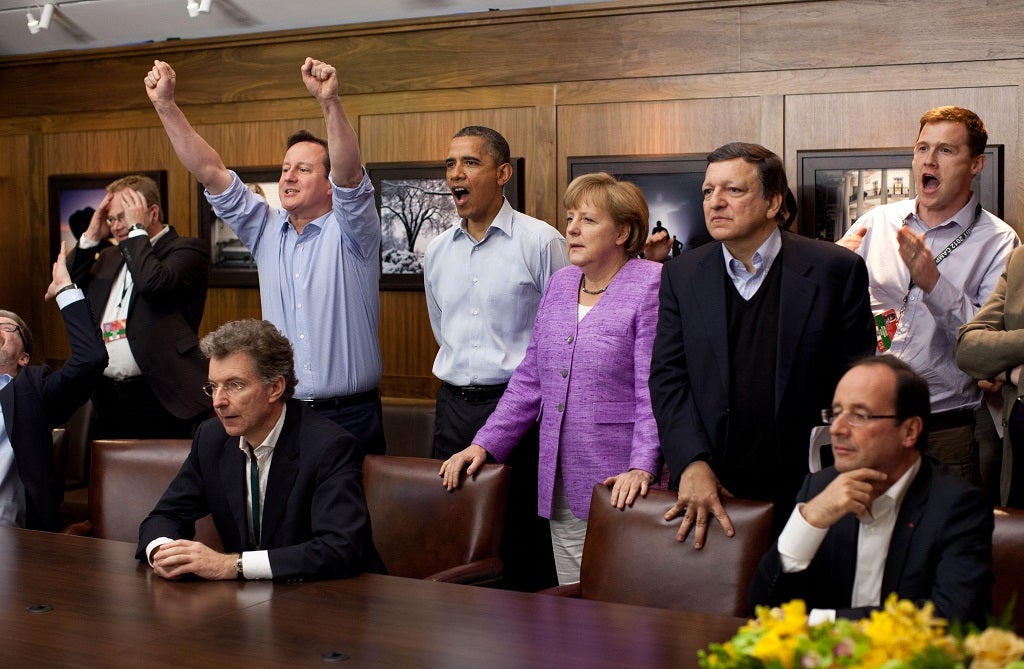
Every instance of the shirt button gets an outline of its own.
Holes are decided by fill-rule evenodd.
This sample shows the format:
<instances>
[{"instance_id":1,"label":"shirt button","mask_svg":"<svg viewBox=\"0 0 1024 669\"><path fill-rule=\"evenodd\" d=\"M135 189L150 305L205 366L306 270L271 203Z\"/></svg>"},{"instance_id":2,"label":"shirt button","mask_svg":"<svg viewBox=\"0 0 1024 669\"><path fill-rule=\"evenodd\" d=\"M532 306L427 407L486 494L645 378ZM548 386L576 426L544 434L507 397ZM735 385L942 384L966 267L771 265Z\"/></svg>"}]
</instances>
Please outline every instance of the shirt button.
<instances>
[{"instance_id":1,"label":"shirt button","mask_svg":"<svg viewBox=\"0 0 1024 669\"><path fill-rule=\"evenodd\" d=\"M565 378L567 377L569 372L568 371L567 369L564 369L560 372L562 377Z\"/></svg>"},{"instance_id":2,"label":"shirt button","mask_svg":"<svg viewBox=\"0 0 1024 669\"><path fill-rule=\"evenodd\" d=\"M474 316L479 314L479 310L477 309L473 309L471 313L474 315Z\"/></svg>"},{"instance_id":3,"label":"shirt button","mask_svg":"<svg viewBox=\"0 0 1024 669\"><path fill-rule=\"evenodd\" d=\"M558 403L557 408L558 412L563 412L564 408L564 404L562 403Z\"/></svg>"},{"instance_id":4,"label":"shirt button","mask_svg":"<svg viewBox=\"0 0 1024 669\"><path fill-rule=\"evenodd\" d=\"M573 336L569 336L567 339L567 343L572 343L574 339L574 337Z\"/></svg>"},{"instance_id":5,"label":"shirt button","mask_svg":"<svg viewBox=\"0 0 1024 669\"><path fill-rule=\"evenodd\" d=\"M480 280L476 277L473 277L472 282L473 284L477 284L479 281Z\"/></svg>"},{"instance_id":6,"label":"shirt button","mask_svg":"<svg viewBox=\"0 0 1024 669\"><path fill-rule=\"evenodd\" d=\"M300 340L303 339L304 339L304 334L300 334L299 336Z\"/></svg>"}]
</instances>

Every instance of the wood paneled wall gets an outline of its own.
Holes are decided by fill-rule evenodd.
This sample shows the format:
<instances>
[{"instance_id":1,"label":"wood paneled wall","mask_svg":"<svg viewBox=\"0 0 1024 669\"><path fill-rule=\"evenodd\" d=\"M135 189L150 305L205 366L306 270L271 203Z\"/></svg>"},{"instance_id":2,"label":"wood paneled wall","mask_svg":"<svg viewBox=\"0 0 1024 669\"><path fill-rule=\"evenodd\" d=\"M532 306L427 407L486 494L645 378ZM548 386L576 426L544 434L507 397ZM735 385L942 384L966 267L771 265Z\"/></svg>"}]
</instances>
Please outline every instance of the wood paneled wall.
<instances>
[{"instance_id":1,"label":"wood paneled wall","mask_svg":"<svg viewBox=\"0 0 1024 669\"><path fill-rule=\"evenodd\" d=\"M797 150L911 146L921 112L941 103L973 108L988 124L991 142L1006 145L1005 202L1007 221L1017 226L1024 197L1021 184L1024 59L1024 15L1017 0L989 0L983 3L882 0L626 0L620 2L325 29L0 60L0 192L6 215L0 230L0 259L8 269L0 286L0 305L21 312L37 329L38 357L63 358L67 350L55 308L38 300L49 280L46 175L164 169L169 173L169 218L183 234L197 234L196 183L180 166L149 105L140 81L155 58L169 61L177 70L177 99L195 126L234 168L278 165L285 136L300 126L323 132L319 109L302 86L298 70L304 56L315 55L340 67L345 107L358 132L365 162L442 160L451 134L466 124L495 126L508 138L514 155L525 157L526 212L555 223L564 220L560 205L568 156L700 153L732 140L759 141L782 155L795 184ZM381 332L385 395L431 397L436 384L430 372L435 349L421 292L381 292ZM256 289L219 288L211 289L202 332L230 319L260 315Z\"/></svg>"}]
</instances>

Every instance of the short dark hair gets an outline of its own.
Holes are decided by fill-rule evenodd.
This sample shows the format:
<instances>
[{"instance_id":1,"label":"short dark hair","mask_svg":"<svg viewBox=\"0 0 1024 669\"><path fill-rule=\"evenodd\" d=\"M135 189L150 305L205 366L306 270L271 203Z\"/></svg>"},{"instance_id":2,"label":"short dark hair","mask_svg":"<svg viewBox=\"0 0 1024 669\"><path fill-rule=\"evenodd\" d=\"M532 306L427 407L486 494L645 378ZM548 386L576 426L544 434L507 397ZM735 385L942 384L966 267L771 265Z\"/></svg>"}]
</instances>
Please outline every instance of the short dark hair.
<instances>
[{"instance_id":1,"label":"short dark hair","mask_svg":"<svg viewBox=\"0 0 1024 669\"><path fill-rule=\"evenodd\" d=\"M452 138L465 137L481 137L484 141L484 148L495 160L498 165L506 163L511 164L511 157L508 143L502 135L493 129L483 126L467 126L458 131Z\"/></svg>"},{"instance_id":2,"label":"short dark hair","mask_svg":"<svg viewBox=\"0 0 1024 669\"><path fill-rule=\"evenodd\" d=\"M894 372L896 379L894 412L898 420L902 421L912 417L921 417L923 424L922 432L917 441L918 449L927 442L927 435L931 417L930 404L930 393L927 381L902 360L891 354L883 355L872 355L855 362L850 369L865 366L875 366L886 367Z\"/></svg>"},{"instance_id":3,"label":"short dark hair","mask_svg":"<svg viewBox=\"0 0 1024 669\"><path fill-rule=\"evenodd\" d=\"M294 366L294 353L289 340L268 320L244 319L226 323L204 337L200 343L201 352L209 359L221 359L237 353L246 353L251 358L255 372L265 386L271 384L279 377L284 377L285 387L282 399L287 400L293 396L297 381Z\"/></svg>"},{"instance_id":4,"label":"short dark hair","mask_svg":"<svg viewBox=\"0 0 1024 669\"><path fill-rule=\"evenodd\" d=\"M286 150L299 143L306 142L310 142L318 144L324 148L324 161L325 175L329 175L331 170L329 146L327 141L317 136L307 129L300 129L291 134L287 139L286 144Z\"/></svg>"},{"instance_id":5,"label":"short dark hair","mask_svg":"<svg viewBox=\"0 0 1024 669\"><path fill-rule=\"evenodd\" d=\"M157 205L159 212L158 222L163 223L164 218L160 190L156 182L150 177L143 175L128 175L114 181L106 186L106 192L112 194L119 192L126 189L131 189L137 191L142 194L146 202L147 207Z\"/></svg>"},{"instance_id":6,"label":"short dark hair","mask_svg":"<svg viewBox=\"0 0 1024 669\"><path fill-rule=\"evenodd\" d=\"M980 155L986 150L988 134L985 125L978 115L971 110L955 106L939 106L928 111L920 118L919 136L925 125L931 123L946 121L963 124L967 130L968 138L968 146L972 157Z\"/></svg>"},{"instance_id":7,"label":"short dark hair","mask_svg":"<svg viewBox=\"0 0 1024 669\"><path fill-rule=\"evenodd\" d=\"M33 350L33 337L30 330L25 322L20 316L13 312L5 310L0 310L0 317L7 318L15 322L19 330L19 335L22 341L25 352L31 357Z\"/></svg>"},{"instance_id":8,"label":"short dark hair","mask_svg":"<svg viewBox=\"0 0 1024 669\"><path fill-rule=\"evenodd\" d=\"M570 183L564 196L564 207L570 210L585 200L605 210L616 224L623 225L630 230L623 252L628 256L637 256L643 251L649 228L649 208L640 188L628 181L621 181L604 172L580 175Z\"/></svg>"},{"instance_id":9,"label":"short dark hair","mask_svg":"<svg viewBox=\"0 0 1024 669\"><path fill-rule=\"evenodd\" d=\"M765 147L757 144L741 142L732 142L719 147L707 156L707 163L710 164L739 158L756 166L763 199L768 199L777 194L781 196L781 203L775 218L780 227L787 225L790 218L788 195L790 192L783 162L779 156Z\"/></svg>"}]
</instances>

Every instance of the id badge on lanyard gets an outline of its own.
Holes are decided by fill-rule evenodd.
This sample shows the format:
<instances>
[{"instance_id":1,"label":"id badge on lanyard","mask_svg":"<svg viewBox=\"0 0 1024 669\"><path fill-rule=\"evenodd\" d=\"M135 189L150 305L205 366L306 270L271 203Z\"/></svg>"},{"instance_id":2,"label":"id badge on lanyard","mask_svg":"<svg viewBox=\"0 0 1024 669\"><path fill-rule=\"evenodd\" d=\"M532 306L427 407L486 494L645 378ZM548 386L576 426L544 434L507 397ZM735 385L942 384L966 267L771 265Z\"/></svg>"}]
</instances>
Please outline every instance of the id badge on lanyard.
<instances>
[{"instance_id":1,"label":"id badge on lanyard","mask_svg":"<svg viewBox=\"0 0 1024 669\"><path fill-rule=\"evenodd\" d=\"M914 287L913 279L911 280L898 311L892 308L874 315L877 337L877 349L879 353L883 353L891 348L896 331L906 309L910 294ZM976 207L974 218L968 228L955 239L941 252L933 259L937 266L958 247L967 240L980 217L982 210L980 202Z\"/></svg>"}]
</instances>

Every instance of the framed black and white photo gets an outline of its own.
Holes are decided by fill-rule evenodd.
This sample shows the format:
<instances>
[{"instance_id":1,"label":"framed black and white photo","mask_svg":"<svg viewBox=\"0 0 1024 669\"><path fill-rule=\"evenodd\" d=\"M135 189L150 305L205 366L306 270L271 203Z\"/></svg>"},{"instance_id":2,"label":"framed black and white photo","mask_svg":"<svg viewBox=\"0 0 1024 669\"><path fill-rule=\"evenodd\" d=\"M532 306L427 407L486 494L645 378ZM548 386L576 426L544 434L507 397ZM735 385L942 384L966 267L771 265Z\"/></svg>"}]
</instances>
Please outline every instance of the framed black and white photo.
<instances>
[{"instance_id":1,"label":"framed black and white photo","mask_svg":"<svg viewBox=\"0 0 1024 669\"><path fill-rule=\"evenodd\" d=\"M370 163L366 168L374 187L382 228L381 261L381 290L423 290L423 257L429 243L446 229L461 222L446 182L444 164L437 162L409 162L405 163ZM513 208L522 211L524 158L512 158L513 177L505 186L505 196Z\"/></svg>"}]
</instances>

